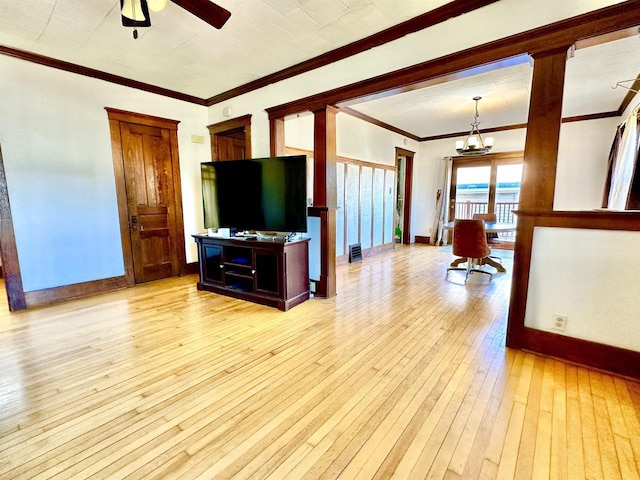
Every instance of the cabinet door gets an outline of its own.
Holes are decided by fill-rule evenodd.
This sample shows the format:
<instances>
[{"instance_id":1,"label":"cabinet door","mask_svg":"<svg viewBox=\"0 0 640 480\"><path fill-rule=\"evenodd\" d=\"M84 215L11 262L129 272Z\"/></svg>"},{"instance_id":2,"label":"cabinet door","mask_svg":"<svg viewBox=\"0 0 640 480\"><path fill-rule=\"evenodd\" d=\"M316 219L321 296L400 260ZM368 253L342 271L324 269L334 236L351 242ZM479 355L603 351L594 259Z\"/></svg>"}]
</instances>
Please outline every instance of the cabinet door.
<instances>
[{"instance_id":1,"label":"cabinet door","mask_svg":"<svg viewBox=\"0 0 640 480\"><path fill-rule=\"evenodd\" d=\"M282 291L281 276L282 267L281 266L282 256L268 251L255 250L255 284L256 292L270 294L276 296L280 296Z\"/></svg>"},{"instance_id":2,"label":"cabinet door","mask_svg":"<svg viewBox=\"0 0 640 480\"><path fill-rule=\"evenodd\" d=\"M223 266L222 247L218 245L211 245L204 243L201 246L201 278L204 283L222 283L222 270Z\"/></svg>"}]
</instances>

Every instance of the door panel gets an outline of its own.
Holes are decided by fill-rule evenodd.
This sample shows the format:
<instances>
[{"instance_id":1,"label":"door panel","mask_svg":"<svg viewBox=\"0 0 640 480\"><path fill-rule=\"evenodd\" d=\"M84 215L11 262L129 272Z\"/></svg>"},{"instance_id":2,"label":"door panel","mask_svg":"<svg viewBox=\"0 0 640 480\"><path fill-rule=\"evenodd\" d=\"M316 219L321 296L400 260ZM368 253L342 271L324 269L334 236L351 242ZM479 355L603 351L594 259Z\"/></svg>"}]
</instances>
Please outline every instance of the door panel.
<instances>
[{"instance_id":1,"label":"door panel","mask_svg":"<svg viewBox=\"0 0 640 480\"><path fill-rule=\"evenodd\" d=\"M224 132L216 134L216 154L217 160L234 160L247 158L246 155L246 141L244 129L236 129L229 132Z\"/></svg>"},{"instance_id":2,"label":"door panel","mask_svg":"<svg viewBox=\"0 0 640 480\"><path fill-rule=\"evenodd\" d=\"M121 133L125 167L125 176L135 279L136 284L178 274L179 268L176 247L178 239L175 214L173 182L171 163L171 148L168 129L121 122Z\"/></svg>"}]
</instances>

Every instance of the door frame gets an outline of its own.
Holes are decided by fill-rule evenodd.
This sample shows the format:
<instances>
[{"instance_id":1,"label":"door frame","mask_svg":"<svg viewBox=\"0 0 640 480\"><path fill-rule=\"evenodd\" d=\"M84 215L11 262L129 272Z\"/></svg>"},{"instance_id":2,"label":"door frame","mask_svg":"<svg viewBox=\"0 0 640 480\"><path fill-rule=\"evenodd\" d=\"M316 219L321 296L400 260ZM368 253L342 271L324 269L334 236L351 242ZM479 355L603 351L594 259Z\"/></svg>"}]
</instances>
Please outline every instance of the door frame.
<instances>
[{"instance_id":1,"label":"door frame","mask_svg":"<svg viewBox=\"0 0 640 480\"><path fill-rule=\"evenodd\" d=\"M160 128L169 130L171 166L172 170L177 239L176 252L178 259L179 271L178 275L183 276L186 272L186 254L180 173L177 131L179 121L105 107L109 120L117 200L126 284L129 287L135 285L135 279L132 246L130 233L129 216L126 188L124 158L120 128L120 123L130 123Z\"/></svg>"},{"instance_id":2,"label":"door frame","mask_svg":"<svg viewBox=\"0 0 640 480\"><path fill-rule=\"evenodd\" d=\"M243 129L245 138L245 148L246 158L252 158L251 139L251 119L252 115L248 114L237 118L227 120L207 126L210 133L211 151L212 161L220 161L218 139L219 141L219 136L231 131L236 130Z\"/></svg>"},{"instance_id":3,"label":"door frame","mask_svg":"<svg viewBox=\"0 0 640 480\"><path fill-rule=\"evenodd\" d=\"M502 152L477 156L455 156L451 157L453 161L451 178L449 188L448 218L452 221L455 217L457 200L457 167L473 167L488 166L491 168L490 175L488 205L488 212L492 212L495 207L497 166L503 165L523 163L524 151L512 151L510 152Z\"/></svg>"},{"instance_id":4,"label":"door frame","mask_svg":"<svg viewBox=\"0 0 640 480\"><path fill-rule=\"evenodd\" d=\"M8 190L1 147L0 148L0 257L2 261L2 266L9 311L21 310L27 308L27 302L23 286L14 230L11 210L9 200Z\"/></svg>"},{"instance_id":5,"label":"door frame","mask_svg":"<svg viewBox=\"0 0 640 480\"><path fill-rule=\"evenodd\" d=\"M412 187L413 165L415 152L410 151L396 146L396 167L397 165L399 156L405 156L405 170L403 213L402 244L409 245L411 242L411 203ZM396 197L397 199L398 192L396 192Z\"/></svg>"}]
</instances>

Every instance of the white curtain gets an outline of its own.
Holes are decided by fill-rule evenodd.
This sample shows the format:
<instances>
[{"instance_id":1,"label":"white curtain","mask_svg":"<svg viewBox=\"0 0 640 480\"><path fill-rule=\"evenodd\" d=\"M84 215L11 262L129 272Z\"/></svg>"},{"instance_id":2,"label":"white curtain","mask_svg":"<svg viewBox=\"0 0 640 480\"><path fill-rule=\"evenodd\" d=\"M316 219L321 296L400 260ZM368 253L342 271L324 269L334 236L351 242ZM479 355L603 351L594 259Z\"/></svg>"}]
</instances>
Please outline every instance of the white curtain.
<instances>
[{"instance_id":1,"label":"white curtain","mask_svg":"<svg viewBox=\"0 0 640 480\"><path fill-rule=\"evenodd\" d=\"M430 241L431 245L441 245L447 241L445 237L447 232L443 227L448 220L448 205L450 185L452 169L452 157L446 157L442 159L445 163L444 171L441 189L438 190L437 195L437 199L433 225L431 231Z\"/></svg>"},{"instance_id":2,"label":"white curtain","mask_svg":"<svg viewBox=\"0 0 640 480\"><path fill-rule=\"evenodd\" d=\"M635 172L638 152L638 127L637 112L634 111L625 122L624 129L616 155L613 161L611 175L611 182L608 195L607 208L615 210L625 210L627 207L629 196Z\"/></svg>"}]
</instances>

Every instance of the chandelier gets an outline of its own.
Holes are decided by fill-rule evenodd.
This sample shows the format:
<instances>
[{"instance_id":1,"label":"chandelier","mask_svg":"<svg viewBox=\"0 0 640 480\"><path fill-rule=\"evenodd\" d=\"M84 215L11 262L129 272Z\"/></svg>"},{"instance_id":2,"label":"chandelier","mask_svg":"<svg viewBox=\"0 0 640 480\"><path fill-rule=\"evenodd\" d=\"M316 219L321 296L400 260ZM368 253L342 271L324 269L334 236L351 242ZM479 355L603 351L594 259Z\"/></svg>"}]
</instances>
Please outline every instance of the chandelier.
<instances>
[{"instance_id":1,"label":"chandelier","mask_svg":"<svg viewBox=\"0 0 640 480\"><path fill-rule=\"evenodd\" d=\"M474 120L471 124L471 129L465 141L460 140L456 142L456 150L459 154L464 156L483 155L488 153L493 146L493 137L488 137L483 140L478 128L479 123L478 102L482 97L477 96L472 99L475 101L475 111Z\"/></svg>"}]
</instances>

